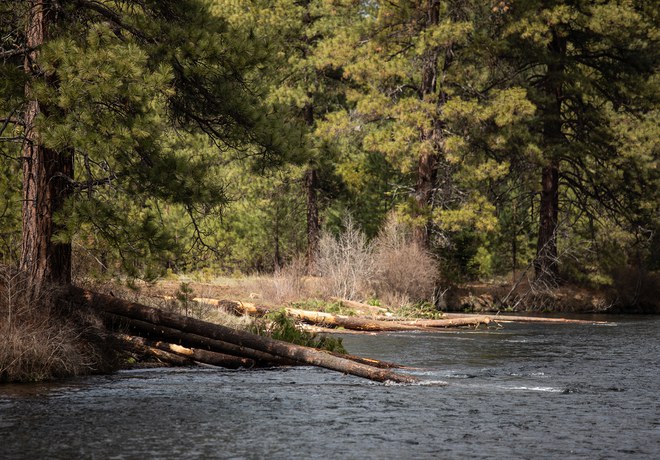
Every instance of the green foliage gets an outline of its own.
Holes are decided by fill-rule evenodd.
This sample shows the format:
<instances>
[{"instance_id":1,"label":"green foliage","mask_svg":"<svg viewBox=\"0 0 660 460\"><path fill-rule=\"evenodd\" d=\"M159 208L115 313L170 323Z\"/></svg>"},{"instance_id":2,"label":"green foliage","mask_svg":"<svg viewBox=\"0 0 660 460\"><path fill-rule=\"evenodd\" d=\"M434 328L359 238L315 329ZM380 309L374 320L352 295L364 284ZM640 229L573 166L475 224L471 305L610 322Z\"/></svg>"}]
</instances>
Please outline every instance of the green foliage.
<instances>
[{"instance_id":1,"label":"green foliage","mask_svg":"<svg viewBox=\"0 0 660 460\"><path fill-rule=\"evenodd\" d=\"M117 17L64 1L37 63L48 79L26 74L19 49L25 24L26 2L12 1L0 3L1 60L0 67L0 250L3 260L17 260L20 243L20 124L4 121L21 115L27 83L46 110L36 123L46 147L74 154L73 197L56 218L62 229L55 241L72 242L82 269L104 276L124 274L152 279L163 273L209 269L231 272L272 271L305 252L307 206L303 177L310 167L317 172L320 219L328 234L340 234L346 213L365 234L365 245L379 234L393 210L407 226L431 228L431 248L440 260L445 280L462 280L520 272L534 260L539 226L539 181L541 169L554 160L560 167L559 249L564 279L590 284L610 284L621 267L638 266L658 270L660 181L657 165L660 138L657 11L647 2L521 0L506 2L304 0L171 0L159 2L97 2ZM429 200L421 200L419 164L425 157L434 159Z\"/></svg>"},{"instance_id":2,"label":"green foliage","mask_svg":"<svg viewBox=\"0 0 660 460\"><path fill-rule=\"evenodd\" d=\"M400 306L395 311L396 316L398 317L416 319L441 319L443 314L439 311L433 305L428 302L421 302L414 304Z\"/></svg>"},{"instance_id":3,"label":"green foliage","mask_svg":"<svg viewBox=\"0 0 660 460\"><path fill-rule=\"evenodd\" d=\"M341 353L347 353L342 343L342 339L328 335L320 335L308 332L301 329L296 325L295 320L288 316L283 308L281 311L271 313L264 319L255 322L252 328L252 332L269 337L298 345L306 346Z\"/></svg>"}]
</instances>

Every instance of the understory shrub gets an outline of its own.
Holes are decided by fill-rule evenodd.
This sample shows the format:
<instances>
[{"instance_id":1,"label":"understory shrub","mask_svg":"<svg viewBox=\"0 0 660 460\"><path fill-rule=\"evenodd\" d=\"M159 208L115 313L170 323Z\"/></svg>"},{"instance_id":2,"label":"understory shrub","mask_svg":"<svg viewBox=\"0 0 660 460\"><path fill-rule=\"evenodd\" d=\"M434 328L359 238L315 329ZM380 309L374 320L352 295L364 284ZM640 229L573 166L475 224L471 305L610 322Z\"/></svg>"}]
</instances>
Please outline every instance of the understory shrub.
<instances>
[{"instance_id":1,"label":"understory shrub","mask_svg":"<svg viewBox=\"0 0 660 460\"><path fill-rule=\"evenodd\" d=\"M318 262L318 269L326 284L326 292L330 295L350 300L357 300L361 298L368 297L376 270L373 255L372 245L368 243L365 235L356 225L351 217L344 219L344 231L336 238L325 232L320 241L320 252Z\"/></svg>"},{"instance_id":2,"label":"understory shrub","mask_svg":"<svg viewBox=\"0 0 660 460\"><path fill-rule=\"evenodd\" d=\"M386 305L397 306L420 302L432 298L437 278L437 263L430 253L413 241L410 227L398 221L393 215L390 217L374 242L374 252L375 274L374 279L375 289L379 297Z\"/></svg>"},{"instance_id":3,"label":"understory shrub","mask_svg":"<svg viewBox=\"0 0 660 460\"><path fill-rule=\"evenodd\" d=\"M438 272L437 263L433 256L417 244L413 239L410 227L400 222L393 216L388 220L374 242L368 242L365 236L355 225L351 219L345 220L343 232L336 238L326 234L322 237L320 247L319 270L326 283L326 293L331 296L354 300L365 300L371 298L379 298L385 305L394 306L406 305L432 299Z\"/></svg>"}]
</instances>

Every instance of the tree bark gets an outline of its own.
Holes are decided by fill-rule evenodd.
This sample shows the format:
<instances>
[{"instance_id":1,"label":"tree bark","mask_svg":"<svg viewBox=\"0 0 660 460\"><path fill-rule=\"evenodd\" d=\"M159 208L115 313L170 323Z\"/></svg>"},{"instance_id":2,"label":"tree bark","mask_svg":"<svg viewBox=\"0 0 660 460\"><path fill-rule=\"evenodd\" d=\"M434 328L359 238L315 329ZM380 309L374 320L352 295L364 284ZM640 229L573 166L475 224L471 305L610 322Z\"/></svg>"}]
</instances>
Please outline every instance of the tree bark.
<instances>
[{"instance_id":1,"label":"tree bark","mask_svg":"<svg viewBox=\"0 0 660 460\"><path fill-rule=\"evenodd\" d=\"M71 283L71 243L55 243L51 240L58 230L53 217L62 207L70 192L68 181L73 175L73 156L67 153L60 153L44 145L37 124L39 115L46 112L36 99L32 86L36 78L45 78L48 84L48 77L40 76L41 70L38 63L40 49L47 40L50 3L44 0L30 0L26 29L27 47L32 51L25 57L24 70L29 77L25 87L26 105L24 117L25 141L23 148L22 235L22 251L20 265L21 269L29 274L37 287L45 282L67 284Z\"/></svg>"},{"instance_id":2,"label":"tree bark","mask_svg":"<svg viewBox=\"0 0 660 460\"><path fill-rule=\"evenodd\" d=\"M550 164L543 168L541 190L539 232L537 243L537 252L534 264L536 280L545 282L551 284L555 284L559 274L556 229L557 231L559 203L559 163L553 160Z\"/></svg>"},{"instance_id":3,"label":"tree bark","mask_svg":"<svg viewBox=\"0 0 660 460\"><path fill-rule=\"evenodd\" d=\"M559 155L556 150L564 141L562 130L562 104L564 98L562 84L564 69L563 59L566 52L566 40L553 30L553 39L547 48L550 54L548 68L544 84L544 89L550 102L544 109L543 133L548 151L548 160L542 171L539 228L537 243L537 253L534 261L535 275L537 281L552 285L556 284L559 278L559 270L557 246L557 232L559 208L559 182L560 166Z\"/></svg>"},{"instance_id":4,"label":"tree bark","mask_svg":"<svg viewBox=\"0 0 660 460\"><path fill-rule=\"evenodd\" d=\"M236 330L191 318L178 315L113 297L85 290L71 286L68 292L68 300L76 303L89 305L106 312L142 321L169 328L177 329L183 332L199 335L215 340L219 340L260 351L295 361L299 363L321 367L381 382L391 381L399 383L417 383L418 379L409 375L400 374L384 369L380 369L334 356L328 353L308 347L295 345L245 332Z\"/></svg>"}]
</instances>

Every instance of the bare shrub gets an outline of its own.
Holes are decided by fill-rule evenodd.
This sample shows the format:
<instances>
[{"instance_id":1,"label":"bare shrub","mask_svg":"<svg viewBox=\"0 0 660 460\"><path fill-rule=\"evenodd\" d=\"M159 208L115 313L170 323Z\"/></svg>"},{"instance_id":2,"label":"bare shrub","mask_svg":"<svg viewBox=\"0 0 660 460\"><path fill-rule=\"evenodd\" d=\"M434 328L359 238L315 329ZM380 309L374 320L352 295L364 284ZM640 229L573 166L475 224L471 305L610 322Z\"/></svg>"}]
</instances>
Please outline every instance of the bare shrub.
<instances>
[{"instance_id":1,"label":"bare shrub","mask_svg":"<svg viewBox=\"0 0 660 460\"><path fill-rule=\"evenodd\" d=\"M75 312L66 312L55 307L56 290L47 287L37 290L25 274L6 266L0 266L0 347L0 381L37 381L82 374L97 370L101 365L102 357L97 348L90 340L91 336L101 337L103 328L98 318L81 311Z\"/></svg>"},{"instance_id":2,"label":"bare shrub","mask_svg":"<svg viewBox=\"0 0 660 460\"><path fill-rule=\"evenodd\" d=\"M387 305L398 306L430 299L432 298L438 274L437 264L432 255L413 241L411 229L393 216L390 217L374 242L374 250L375 270L374 285L380 299Z\"/></svg>"},{"instance_id":3,"label":"bare shrub","mask_svg":"<svg viewBox=\"0 0 660 460\"><path fill-rule=\"evenodd\" d=\"M320 241L320 252L318 262L319 273L324 277L326 284L326 292L330 295L351 300L358 300L362 297L370 295L371 284L375 271L373 260L372 247L367 241L364 233L359 230L352 219L349 217L344 220L344 231L336 238L326 233L322 237Z\"/></svg>"}]
</instances>

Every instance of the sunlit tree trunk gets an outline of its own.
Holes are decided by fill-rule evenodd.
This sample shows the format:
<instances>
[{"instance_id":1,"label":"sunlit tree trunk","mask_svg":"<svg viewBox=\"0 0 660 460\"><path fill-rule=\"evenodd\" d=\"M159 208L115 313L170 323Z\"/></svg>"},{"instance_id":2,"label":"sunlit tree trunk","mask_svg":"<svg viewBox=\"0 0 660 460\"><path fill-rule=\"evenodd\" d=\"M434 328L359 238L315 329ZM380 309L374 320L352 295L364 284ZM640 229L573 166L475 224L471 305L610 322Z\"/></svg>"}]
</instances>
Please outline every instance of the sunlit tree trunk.
<instances>
[{"instance_id":1,"label":"sunlit tree trunk","mask_svg":"<svg viewBox=\"0 0 660 460\"><path fill-rule=\"evenodd\" d=\"M71 245L67 243L53 243L53 236L57 230L54 220L54 215L62 206L69 192L68 181L73 175L73 160L71 155L62 154L44 146L37 123L39 115L44 113L44 109L36 99L31 83L38 78L48 78L41 75L38 63L40 50L47 38L50 3L44 0L31 0L29 7L26 30L27 45L31 52L26 56L24 68L28 78L25 89L26 105L24 117L25 135L23 154L22 253L20 264L21 269L30 274L36 286L49 282L69 284L71 280Z\"/></svg>"}]
</instances>

